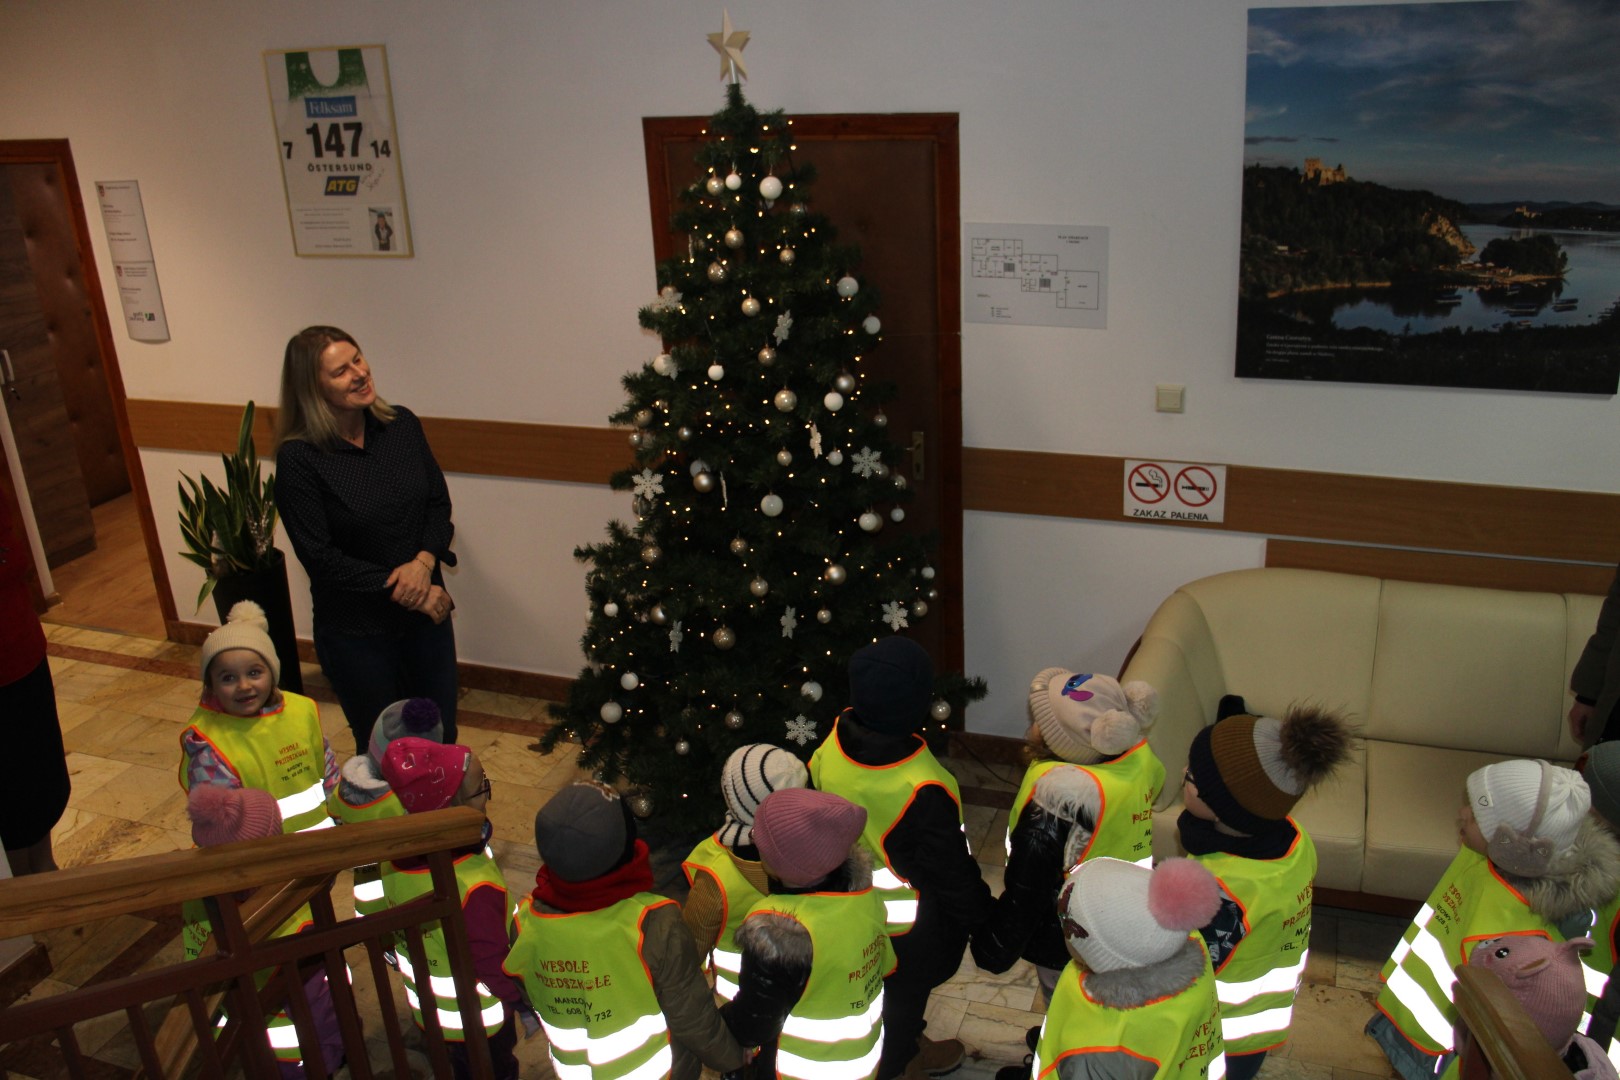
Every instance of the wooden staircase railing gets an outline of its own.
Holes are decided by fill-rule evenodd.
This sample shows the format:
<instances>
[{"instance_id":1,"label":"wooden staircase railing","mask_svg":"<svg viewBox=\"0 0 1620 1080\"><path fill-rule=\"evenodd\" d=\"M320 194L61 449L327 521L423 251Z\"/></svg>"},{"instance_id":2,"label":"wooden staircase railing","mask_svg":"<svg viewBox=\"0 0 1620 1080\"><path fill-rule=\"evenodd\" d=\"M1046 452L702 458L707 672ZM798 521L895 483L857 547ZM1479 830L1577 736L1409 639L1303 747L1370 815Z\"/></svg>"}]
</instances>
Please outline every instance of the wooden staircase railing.
<instances>
[{"instance_id":1,"label":"wooden staircase railing","mask_svg":"<svg viewBox=\"0 0 1620 1080\"><path fill-rule=\"evenodd\" d=\"M200 957L0 1009L0 1046L50 1032L69 1076L88 1076L89 1067L74 1035L75 1024L112 1013L126 1014L145 1077L178 1077L197 1067L206 1076L224 1076L235 1067L254 1080L279 1076L266 1034L266 1017L285 1007L298 1035L306 1076L320 1080L330 1075L321 1056L299 969L326 971L351 1076L370 1080L371 1070L359 1013L342 952L361 945L376 992L395 1077L411 1076L383 951L397 933L407 941L400 963L410 962L423 996L426 1049L436 1076L450 1077L451 1066L432 996L422 933L437 923L443 930L474 1075L489 1080L491 1070L452 860L455 852L480 842L483 817L469 808L457 809L75 868L0 881L0 938L34 934L202 898L213 923L212 949ZM433 892L411 903L363 918L337 919L329 896L332 876L353 866L425 855L433 883ZM269 935L305 903L312 905L313 925L298 935L274 938ZM145 1005L174 1002L157 1032L146 1019ZM229 1005L229 1019L216 1028L215 1013L223 1001ZM255 972L275 971L262 988L256 985Z\"/></svg>"},{"instance_id":2,"label":"wooden staircase railing","mask_svg":"<svg viewBox=\"0 0 1620 1080\"><path fill-rule=\"evenodd\" d=\"M1491 969L1463 964L1457 966L1454 998L1465 1034L1459 1060L1458 1080L1569 1080L1571 1074L1501 977Z\"/></svg>"}]
</instances>

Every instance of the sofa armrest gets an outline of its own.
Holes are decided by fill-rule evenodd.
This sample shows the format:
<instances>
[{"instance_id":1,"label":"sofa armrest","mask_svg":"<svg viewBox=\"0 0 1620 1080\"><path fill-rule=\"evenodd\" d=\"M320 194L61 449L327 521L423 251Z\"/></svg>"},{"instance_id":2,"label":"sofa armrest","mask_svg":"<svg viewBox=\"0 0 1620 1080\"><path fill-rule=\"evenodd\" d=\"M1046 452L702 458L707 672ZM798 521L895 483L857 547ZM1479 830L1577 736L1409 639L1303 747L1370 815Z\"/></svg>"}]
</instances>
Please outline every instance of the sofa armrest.
<instances>
[{"instance_id":1,"label":"sofa armrest","mask_svg":"<svg viewBox=\"0 0 1620 1080\"><path fill-rule=\"evenodd\" d=\"M1121 681L1142 680L1158 691L1159 714L1148 734L1149 743L1166 768L1166 782L1155 809L1163 810L1178 798L1190 743L1199 728L1213 722L1220 697L1227 692L1212 634L1199 606L1186 594L1178 591L1167 598L1146 626L1141 640L1121 677Z\"/></svg>"}]
</instances>

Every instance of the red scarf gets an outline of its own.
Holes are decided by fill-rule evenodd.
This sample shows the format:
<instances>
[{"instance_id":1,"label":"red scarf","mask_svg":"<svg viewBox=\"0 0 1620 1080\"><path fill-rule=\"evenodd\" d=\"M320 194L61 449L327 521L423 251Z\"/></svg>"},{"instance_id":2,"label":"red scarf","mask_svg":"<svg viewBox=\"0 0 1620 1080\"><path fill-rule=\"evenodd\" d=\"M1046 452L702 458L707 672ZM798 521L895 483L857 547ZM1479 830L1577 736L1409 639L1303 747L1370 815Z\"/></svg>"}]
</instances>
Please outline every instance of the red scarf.
<instances>
[{"instance_id":1,"label":"red scarf","mask_svg":"<svg viewBox=\"0 0 1620 1080\"><path fill-rule=\"evenodd\" d=\"M651 891L654 883L649 858L649 850L645 841L637 839L631 857L622 865L598 877L581 882L570 882L553 875L548 866L542 866L536 874L535 899L548 906L564 912L573 913L600 910L641 892Z\"/></svg>"}]
</instances>

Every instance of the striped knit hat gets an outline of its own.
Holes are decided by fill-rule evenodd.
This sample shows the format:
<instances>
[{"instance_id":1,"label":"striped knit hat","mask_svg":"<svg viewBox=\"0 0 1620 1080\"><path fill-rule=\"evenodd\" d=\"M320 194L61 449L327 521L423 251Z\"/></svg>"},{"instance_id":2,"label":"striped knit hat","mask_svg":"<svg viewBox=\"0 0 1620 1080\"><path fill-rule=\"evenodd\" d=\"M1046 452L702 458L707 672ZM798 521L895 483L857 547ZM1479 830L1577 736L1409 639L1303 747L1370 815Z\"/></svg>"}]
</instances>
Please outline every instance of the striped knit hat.
<instances>
[{"instance_id":1,"label":"striped knit hat","mask_svg":"<svg viewBox=\"0 0 1620 1080\"><path fill-rule=\"evenodd\" d=\"M807 787L809 775L804 764L788 750L766 743L755 743L742 746L733 751L723 767L722 788L727 807L725 822L716 836L722 845L733 849L754 843L752 828L759 804L774 790Z\"/></svg>"}]
</instances>

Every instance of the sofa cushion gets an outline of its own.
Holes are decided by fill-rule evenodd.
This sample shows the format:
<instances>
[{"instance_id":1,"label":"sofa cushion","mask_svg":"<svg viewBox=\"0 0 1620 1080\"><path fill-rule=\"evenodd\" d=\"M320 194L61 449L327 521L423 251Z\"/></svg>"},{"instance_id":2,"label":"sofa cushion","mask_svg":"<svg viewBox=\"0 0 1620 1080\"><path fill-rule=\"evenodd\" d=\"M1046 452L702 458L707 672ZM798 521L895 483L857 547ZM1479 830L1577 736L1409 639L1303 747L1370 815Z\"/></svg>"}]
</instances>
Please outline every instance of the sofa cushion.
<instances>
[{"instance_id":1,"label":"sofa cushion","mask_svg":"<svg viewBox=\"0 0 1620 1080\"><path fill-rule=\"evenodd\" d=\"M1562 595L1437 585L1390 580L1383 583L1376 658L1372 670L1372 699L1362 732L1367 738L1507 756L1551 758L1558 754L1566 679L1566 607Z\"/></svg>"}]
</instances>

